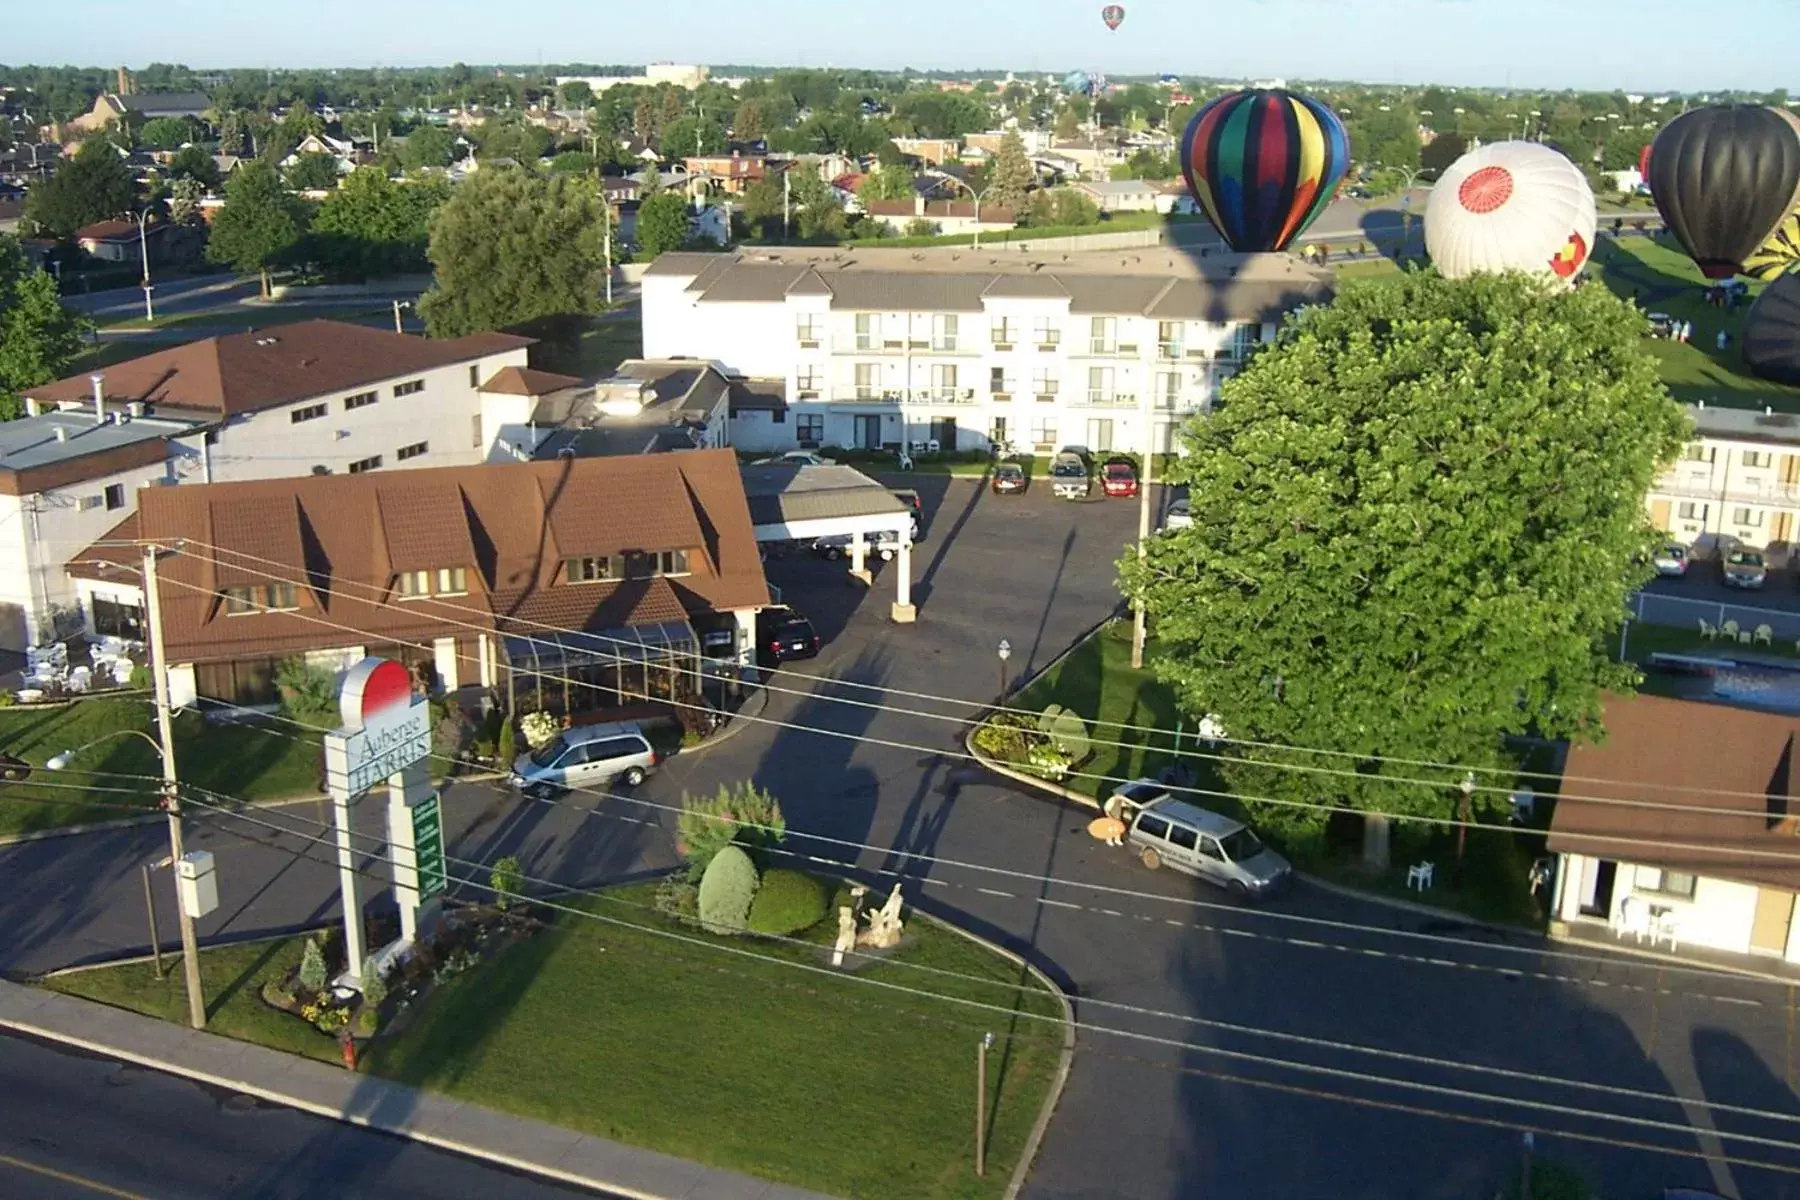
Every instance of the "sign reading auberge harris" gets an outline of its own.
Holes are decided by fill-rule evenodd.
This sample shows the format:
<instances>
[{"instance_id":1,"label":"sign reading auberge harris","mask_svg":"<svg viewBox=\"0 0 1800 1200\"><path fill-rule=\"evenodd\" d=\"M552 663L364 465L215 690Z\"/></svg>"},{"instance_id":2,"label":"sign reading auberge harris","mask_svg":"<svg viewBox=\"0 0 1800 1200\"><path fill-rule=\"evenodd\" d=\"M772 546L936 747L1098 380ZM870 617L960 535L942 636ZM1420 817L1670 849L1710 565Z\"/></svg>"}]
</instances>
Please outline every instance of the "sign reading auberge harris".
<instances>
[{"instance_id":1,"label":"sign reading auberge harris","mask_svg":"<svg viewBox=\"0 0 1800 1200\"><path fill-rule=\"evenodd\" d=\"M429 704L413 697L410 675L399 662L368 656L348 672L339 693L341 727L323 738L328 790L359 795L397 773L427 758L432 750Z\"/></svg>"}]
</instances>

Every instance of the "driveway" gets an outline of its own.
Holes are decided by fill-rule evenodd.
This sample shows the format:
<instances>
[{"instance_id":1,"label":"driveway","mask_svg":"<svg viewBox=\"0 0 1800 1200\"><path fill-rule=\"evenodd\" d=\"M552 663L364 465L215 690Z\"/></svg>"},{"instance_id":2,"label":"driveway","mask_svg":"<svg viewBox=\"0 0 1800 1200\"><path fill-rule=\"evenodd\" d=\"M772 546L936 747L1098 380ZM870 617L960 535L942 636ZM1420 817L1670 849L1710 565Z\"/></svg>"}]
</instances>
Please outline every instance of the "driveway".
<instances>
[{"instance_id":1,"label":"driveway","mask_svg":"<svg viewBox=\"0 0 1800 1200\"><path fill-rule=\"evenodd\" d=\"M772 565L790 600L830 631L824 655L779 672L764 720L704 754L678 756L633 799L573 795L553 804L524 804L482 785L453 787L445 798L452 855L481 860L518 852L532 874L572 886L639 874L674 862L668 831L680 794L750 777L782 799L793 851L852 863L864 876L902 880L908 898L1026 953L1075 995L1082 1030L1074 1072L1025 1193L1046 1200L1116 1197L1487 1199L1517 1162L1520 1127L1570 1131L1651 1150L1540 1135L1540 1152L1578 1162L1613 1195L1649 1195L1672 1183L1755 1197L1796 1194L1778 1175L1653 1152L1655 1147L1717 1150L1706 1129L1790 1140L1799 1112L1791 989L1592 952L1568 958L1527 934L1497 934L1305 887L1265 909L1239 908L1199 883L1142 867L1084 835L1090 813L1000 784L960 759L960 723L998 687L997 641L1011 641L1015 674L1041 667L1117 606L1112 567L1136 527L1134 503L993 497L971 480L908 479L925 496L930 526L916 559L919 623L900 627L887 620L891 590L848 583L844 567L803 560ZM0 966L41 966L143 941L136 863L158 851L149 829L0 850ZM333 880L322 847L223 819L194 838L218 852L226 906L208 928L236 932L330 916ZM258 818L315 834L317 815L303 806ZM1699 1102L1786 1113L1786 1121L1668 1101L1672 1090ZM1779 1160L1786 1151L1734 1141L1729 1150L1748 1159ZM1597 1120L1594 1111L1664 1121L1665 1131ZM880 683L927 699L858 691L843 682ZM1564 1087L1573 1079L1632 1093ZM1557 1108L1503 1106L1493 1096Z\"/></svg>"}]
</instances>

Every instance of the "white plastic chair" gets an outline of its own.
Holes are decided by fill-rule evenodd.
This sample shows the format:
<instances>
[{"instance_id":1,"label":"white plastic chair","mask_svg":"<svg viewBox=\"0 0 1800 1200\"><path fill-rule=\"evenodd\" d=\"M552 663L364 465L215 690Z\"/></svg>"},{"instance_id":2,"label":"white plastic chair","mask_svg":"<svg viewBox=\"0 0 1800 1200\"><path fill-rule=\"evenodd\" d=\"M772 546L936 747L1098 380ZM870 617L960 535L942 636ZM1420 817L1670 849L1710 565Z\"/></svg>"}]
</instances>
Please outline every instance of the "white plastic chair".
<instances>
[{"instance_id":1,"label":"white plastic chair","mask_svg":"<svg viewBox=\"0 0 1800 1200\"><path fill-rule=\"evenodd\" d=\"M1618 920L1614 928L1616 937L1627 933L1631 934L1640 945L1652 931L1648 905L1634 897L1627 897L1620 902L1618 913Z\"/></svg>"},{"instance_id":2,"label":"white plastic chair","mask_svg":"<svg viewBox=\"0 0 1800 1200\"><path fill-rule=\"evenodd\" d=\"M1428 862L1422 862L1409 867L1407 877L1407 886L1409 890L1416 889L1422 892L1432 887L1434 872L1434 863Z\"/></svg>"},{"instance_id":3,"label":"white plastic chair","mask_svg":"<svg viewBox=\"0 0 1800 1200\"><path fill-rule=\"evenodd\" d=\"M1719 634L1718 627L1709 623L1702 618L1697 618L1703 640L1713 640L1717 638Z\"/></svg>"},{"instance_id":4,"label":"white plastic chair","mask_svg":"<svg viewBox=\"0 0 1800 1200\"><path fill-rule=\"evenodd\" d=\"M1651 941L1654 946L1664 939L1668 940L1670 952L1678 951L1682 914L1677 909L1669 908L1655 914L1651 929Z\"/></svg>"},{"instance_id":5,"label":"white plastic chair","mask_svg":"<svg viewBox=\"0 0 1800 1200\"><path fill-rule=\"evenodd\" d=\"M1740 626L1735 620L1727 620L1720 627L1720 631L1727 640L1736 641L1738 638Z\"/></svg>"},{"instance_id":6,"label":"white plastic chair","mask_svg":"<svg viewBox=\"0 0 1800 1200\"><path fill-rule=\"evenodd\" d=\"M1754 632L1754 641L1759 644L1772 645L1772 627L1766 623L1757 626Z\"/></svg>"},{"instance_id":7,"label":"white plastic chair","mask_svg":"<svg viewBox=\"0 0 1800 1200\"><path fill-rule=\"evenodd\" d=\"M83 666L77 666L69 672L66 686L72 693L86 693L91 689L93 673L89 667Z\"/></svg>"}]
</instances>

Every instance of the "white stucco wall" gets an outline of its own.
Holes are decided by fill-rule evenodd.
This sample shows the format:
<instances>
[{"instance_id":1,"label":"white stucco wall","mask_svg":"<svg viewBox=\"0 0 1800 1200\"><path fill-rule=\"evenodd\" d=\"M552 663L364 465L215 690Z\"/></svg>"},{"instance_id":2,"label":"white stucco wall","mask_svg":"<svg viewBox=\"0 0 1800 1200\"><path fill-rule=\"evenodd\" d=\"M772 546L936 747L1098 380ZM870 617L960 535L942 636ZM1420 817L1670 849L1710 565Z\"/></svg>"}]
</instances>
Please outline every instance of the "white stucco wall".
<instances>
[{"instance_id":1,"label":"white stucco wall","mask_svg":"<svg viewBox=\"0 0 1800 1200\"><path fill-rule=\"evenodd\" d=\"M1621 862L1617 867L1610 908L1604 917L1586 918L1580 911L1585 878L1599 861L1589 856L1563 854L1561 896L1558 916L1562 921L1603 920L1612 926L1620 923L1621 904L1628 897L1659 907L1667 907L1678 913L1679 943L1748 954L1759 889L1751 885L1699 875L1692 900L1657 892L1637 891L1638 873L1653 869ZM1790 930L1788 957L1795 957L1796 935Z\"/></svg>"}]
</instances>

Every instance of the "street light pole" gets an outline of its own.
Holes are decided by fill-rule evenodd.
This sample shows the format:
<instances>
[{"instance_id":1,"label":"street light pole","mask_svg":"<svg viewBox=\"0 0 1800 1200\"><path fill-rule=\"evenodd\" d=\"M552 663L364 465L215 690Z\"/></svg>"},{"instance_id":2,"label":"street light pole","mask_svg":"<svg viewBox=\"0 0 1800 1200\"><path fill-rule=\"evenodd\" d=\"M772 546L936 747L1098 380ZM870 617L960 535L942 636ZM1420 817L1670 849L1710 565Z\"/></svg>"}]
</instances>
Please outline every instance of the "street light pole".
<instances>
[{"instance_id":1,"label":"street light pole","mask_svg":"<svg viewBox=\"0 0 1800 1200\"><path fill-rule=\"evenodd\" d=\"M1460 864L1464 858L1469 821L1471 817L1471 798L1476 786L1474 773L1469 771L1458 786L1461 796L1457 834L1457 858Z\"/></svg>"},{"instance_id":2,"label":"street light pole","mask_svg":"<svg viewBox=\"0 0 1800 1200\"><path fill-rule=\"evenodd\" d=\"M1147 553L1147 542L1150 531L1150 490L1154 477L1154 425L1148 389L1145 389L1142 404L1142 439L1144 468L1138 483L1139 503L1139 523L1136 555L1141 573ZM1147 631L1146 609L1143 585L1141 579L1133 600L1133 627L1131 665L1134 670L1142 669Z\"/></svg>"},{"instance_id":3,"label":"street light pole","mask_svg":"<svg viewBox=\"0 0 1800 1200\"><path fill-rule=\"evenodd\" d=\"M999 670L999 687L998 692L999 702L1003 703L1007 694L1006 679L1006 664L1010 658L1011 648L1009 640L1003 638L1000 642L997 651Z\"/></svg>"},{"instance_id":4,"label":"street light pole","mask_svg":"<svg viewBox=\"0 0 1800 1200\"><path fill-rule=\"evenodd\" d=\"M135 216L140 230L140 247L142 263L142 280L141 285L144 292L147 322L154 322L154 313L152 295L153 287L147 248L147 220L151 210L146 208Z\"/></svg>"},{"instance_id":5,"label":"street light pole","mask_svg":"<svg viewBox=\"0 0 1800 1200\"><path fill-rule=\"evenodd\" d=\"M975 1155L977 1176L985 1176L985 1151L986 1129L987 1087L986 1081L988 1052L994 1041L994 1035L987 1031L978 1043L977 1086L978 1095L975 1117L975 1132L976 1140Z\"/></svg>"},{"instance_id":6,"label":"street light pole","mask_svg":"<svg viewBox=\"0 0 1800 1200\"><path fill-rule=\"evenodd\" d=\"M167 668L156 566L157 547L146 545L144 553L144 579L158 735L172 863L179 865L185 853L180 809ZM196 1029L204 1029L206 1022L205 1000L199 969L197 940L193 918L183 904L178 903L177 910L184 957L184 973L189 1005L190 1024Z\"/></svg>"}]
</instances>

